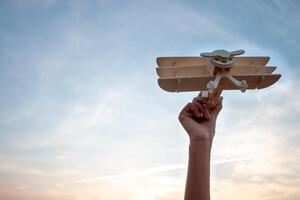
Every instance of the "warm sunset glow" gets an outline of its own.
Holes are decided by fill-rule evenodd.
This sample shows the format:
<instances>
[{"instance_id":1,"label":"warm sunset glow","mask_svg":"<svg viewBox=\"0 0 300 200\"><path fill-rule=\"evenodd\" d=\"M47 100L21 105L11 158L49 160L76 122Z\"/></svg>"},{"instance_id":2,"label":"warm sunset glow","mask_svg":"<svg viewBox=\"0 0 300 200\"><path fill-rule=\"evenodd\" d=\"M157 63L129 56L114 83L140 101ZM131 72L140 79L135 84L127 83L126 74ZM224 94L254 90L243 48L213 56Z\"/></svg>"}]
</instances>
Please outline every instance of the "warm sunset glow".
<instances>
[{"instance_id":1,"label":"warm sunset glow","mask_svg":"<svg viewBox=\"0 0 300 200\"><path fill-rule=\"evenodd\" d=\"M166 93L159 88L156 81L155 60L157 56L185 55L196 56L202 52L221 48L230 50L245 49L247 55L266 55L272 57L269 64L278 66L276 72L283 74L281 80L267 90L240 92L224 92L224 105L218 120L212 155L211 172L211 187L212 199L233 200L300 200L300 83L299 78L300 26L299 3L295 1L222 1L215 3L208 1L104 1L13 0L0 2L0 68L1 72L0 131L0 200L11 200L183 200L187 167L188 149L188 139L177 119L178 111L197 93Z\"/></svg>"}]
</instances>

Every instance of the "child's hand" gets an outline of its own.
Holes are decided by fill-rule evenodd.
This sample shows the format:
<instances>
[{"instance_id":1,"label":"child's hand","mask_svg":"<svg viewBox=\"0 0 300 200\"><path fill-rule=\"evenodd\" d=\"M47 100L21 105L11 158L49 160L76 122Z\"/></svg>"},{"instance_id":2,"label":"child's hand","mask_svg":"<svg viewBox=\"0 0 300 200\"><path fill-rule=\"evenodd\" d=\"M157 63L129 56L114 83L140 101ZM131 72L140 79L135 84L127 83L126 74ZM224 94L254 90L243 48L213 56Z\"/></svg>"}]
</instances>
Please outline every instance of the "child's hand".
<instances>
[{"instance_id":1,"label":"child's hand","mask_svg":"<svg viewBox=\"0 0 300 200\"><path fill-rule=\"evenodd\" d=\"M215 127L216 121L218 114L222 108L222 103L223 97L213 98L215 99L209 99L206 97L201 97L201 91L197 98L194 98L193 102L187 104L182 110L179 115L179 120L184 128L187 132L191 140L207 140L212 141L215 133Z\"/></svg>"}]
</instances>

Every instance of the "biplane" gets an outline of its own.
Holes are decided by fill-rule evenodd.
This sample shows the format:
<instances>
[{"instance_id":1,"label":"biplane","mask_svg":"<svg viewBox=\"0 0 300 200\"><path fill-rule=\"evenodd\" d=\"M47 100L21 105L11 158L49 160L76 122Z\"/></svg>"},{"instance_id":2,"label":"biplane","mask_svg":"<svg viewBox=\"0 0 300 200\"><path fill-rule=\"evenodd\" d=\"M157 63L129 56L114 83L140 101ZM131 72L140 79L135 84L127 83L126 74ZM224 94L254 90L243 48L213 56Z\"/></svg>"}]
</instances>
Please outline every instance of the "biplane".
<instances>
[{"instance_id":1,"label":"biplane","mask_svg":"<svg viewBox=\"0 0 300 200\"><path fill-rule=\"evenodd\" d=\"M171 92L202 91L207 91L208 96L219 96L223 90L239 90L243 92L250 89L262 89L271 86L280 79L281 75L279 74L272 74L276 68L276 66L266 66L270 58L268 57L246 57L238 56L244 54L244 50L233 51L229 52L225 50L217 50L207 53L202 53L197 57L158 57L156 61L158 66L156 69L158 76L158 83L161 88L166 91Z\"/></svg>"}]
</instances>

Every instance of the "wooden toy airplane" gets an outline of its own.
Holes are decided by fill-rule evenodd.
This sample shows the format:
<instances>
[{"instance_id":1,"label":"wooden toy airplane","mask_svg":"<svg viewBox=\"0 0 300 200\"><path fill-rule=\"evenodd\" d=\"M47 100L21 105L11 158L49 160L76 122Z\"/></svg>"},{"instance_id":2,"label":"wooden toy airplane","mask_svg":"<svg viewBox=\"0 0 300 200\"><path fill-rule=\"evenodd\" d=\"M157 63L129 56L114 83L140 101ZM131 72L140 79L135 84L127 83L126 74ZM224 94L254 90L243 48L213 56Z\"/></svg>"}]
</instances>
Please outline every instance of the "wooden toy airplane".
<instances>
[{"instance_id":1,"label":"wooden toy airplane","mask_svg":"<svg viewBox=\"0 0 300 200\"><path fill-rule=\"evenodd\" d=\"M229 52L225 50L216 50L210 53L201 53L199 57L158 57L156 61L158 65L156 71L159 77L158 82L159 86L163 89L170 92L201 91L209 91L205 93L210 97L219 96L223 90L240 90L244 92L249 89L260 89L268 87L278 81L281 76L280 74L271 74L277 68L274 66L266 66L270 58L268 57L233 57L243 54L244 50L233 51Z\"/></svg>"}]
</instances>

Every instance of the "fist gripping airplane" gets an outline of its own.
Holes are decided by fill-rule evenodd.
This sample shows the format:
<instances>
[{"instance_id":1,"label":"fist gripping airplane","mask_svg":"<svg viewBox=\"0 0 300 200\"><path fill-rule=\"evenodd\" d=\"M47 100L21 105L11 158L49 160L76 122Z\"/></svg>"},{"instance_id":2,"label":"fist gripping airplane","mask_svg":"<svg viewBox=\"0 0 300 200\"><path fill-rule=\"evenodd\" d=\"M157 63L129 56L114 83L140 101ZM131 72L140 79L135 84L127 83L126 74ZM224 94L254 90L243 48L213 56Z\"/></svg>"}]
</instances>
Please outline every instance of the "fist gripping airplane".
<instances>
[{"instance_id":1,"label":"fist gripping airplane","mask_svg":"<svg viewBox=\"0 0 300 200\"><path fill-rule=\"evenodd\" d=\"M249 89L262 89L271 86L280 79L281 75L271 73L277 68L274 66L266 66L266 65L270 59L269 57L234 57L244 53L244 50L238 50L229 52L225 50L216 50L209 53L201 53L199 57L159 57L156 59L158 67L155 69L159 77L158 82L159 86L166 91L171 92L200 91L207 91L206 93L209 97L220 96L223 90L240 90L244 92Z\"/></svg>"}]
</instances>

